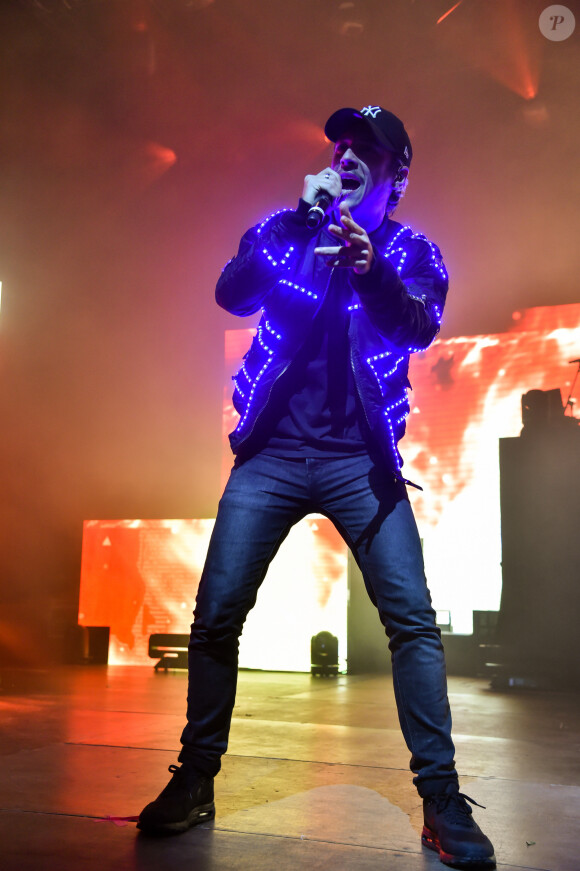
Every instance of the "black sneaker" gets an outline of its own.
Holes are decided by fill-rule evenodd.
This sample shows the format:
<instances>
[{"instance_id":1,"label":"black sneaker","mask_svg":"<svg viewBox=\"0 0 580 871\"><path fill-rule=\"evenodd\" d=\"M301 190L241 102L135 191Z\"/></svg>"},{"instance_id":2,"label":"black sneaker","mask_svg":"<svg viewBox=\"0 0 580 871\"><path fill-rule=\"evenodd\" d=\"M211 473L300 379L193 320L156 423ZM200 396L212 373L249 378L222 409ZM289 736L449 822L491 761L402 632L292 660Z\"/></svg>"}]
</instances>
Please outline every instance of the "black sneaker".
<instances>
[{"instance_id":1,"label":"black sneaker","mask_svg":"<svg viewBox=\"0 0 580 871\"><path fill-rule=\"evenodd\" d=\"M215 817L213 779L199 774L194 770L185 766L171 765L168 770L172 773L172 778L165 788L156 799L145 807L139 817L137 828L148 834L174 834L184 832L190 827Z\"/></svg>"},{"instance_id":2,"label":"black sneaker","mask_svg":"<svg viewBox=\"0 0 580 871\"><path fill-rule=\"evenodd\" d=\"M472 818L472 810L467 801L482 808L472 799L458 791L456 785L451 785L444 791L424 798L423 804L424 814L424 825L422 833L422 844L429 849L439 852L440 860L449 866L462 869L488 869L496 867L493 845Z\"/></svg>"}]
</instances>

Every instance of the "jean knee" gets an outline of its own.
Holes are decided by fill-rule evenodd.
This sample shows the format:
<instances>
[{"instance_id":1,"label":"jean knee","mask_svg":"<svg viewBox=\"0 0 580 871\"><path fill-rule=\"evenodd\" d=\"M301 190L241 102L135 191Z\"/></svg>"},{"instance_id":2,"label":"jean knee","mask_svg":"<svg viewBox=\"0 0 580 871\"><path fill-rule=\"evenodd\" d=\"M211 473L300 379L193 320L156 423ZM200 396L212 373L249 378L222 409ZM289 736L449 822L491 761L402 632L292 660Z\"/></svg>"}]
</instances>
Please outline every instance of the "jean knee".
<instances>
[{"instance_id":1,"label":"jean knee","mask_svg":"<svg viewBox=\"0 0 580 871\"><path fill-rule=\"evenodd\" d=\"M388 607L384 609L379 605L379 611L380 617L390 641L389 646L392 651L404 644L419 640L424 641L431 639L435 640L439 645L442 633L436 623L436 613L432 606L429 598L413 603L409 603L406 609L395 613Z\"/></svg>"}]
</instances>

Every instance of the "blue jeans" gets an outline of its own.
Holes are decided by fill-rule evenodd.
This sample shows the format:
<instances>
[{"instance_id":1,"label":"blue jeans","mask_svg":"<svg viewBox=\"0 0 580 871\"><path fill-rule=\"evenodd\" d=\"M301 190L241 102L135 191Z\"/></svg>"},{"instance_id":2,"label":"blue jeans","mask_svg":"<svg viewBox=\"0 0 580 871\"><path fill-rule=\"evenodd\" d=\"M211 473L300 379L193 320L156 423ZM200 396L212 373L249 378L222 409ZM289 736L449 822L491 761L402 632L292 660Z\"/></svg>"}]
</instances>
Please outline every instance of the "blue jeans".
<instances>
[{"instance_id":1,"label":"blue jeans","mask_svg":"<svg viewBox=\"0 0 580 871\"><path fill-rule=\"evenodd\" d=\"M402 731L410 752L414 782L423 797L456 781L443 647L426 583L419 535L405 488L368 456L325 458L282 459L258 454L233 469L220 503L198 592L189 647L189 677L187 723L182 735L179 760L210 776L217 774L227 743L236 690L239 636L270 563L291 527L309 513L320 513L331 519L350 548L362 572L366 588L390 639L395 697Z\"/></svg>"}]
</instances>

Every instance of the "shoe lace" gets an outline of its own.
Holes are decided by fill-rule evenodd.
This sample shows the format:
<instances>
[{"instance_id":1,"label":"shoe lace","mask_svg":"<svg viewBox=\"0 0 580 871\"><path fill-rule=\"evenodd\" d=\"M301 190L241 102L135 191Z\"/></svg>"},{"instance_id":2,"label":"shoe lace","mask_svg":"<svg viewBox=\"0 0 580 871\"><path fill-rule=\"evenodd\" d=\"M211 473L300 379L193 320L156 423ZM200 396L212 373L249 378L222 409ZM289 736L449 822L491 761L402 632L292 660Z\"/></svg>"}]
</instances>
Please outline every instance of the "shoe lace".
<instances>
[{"instance_id":1,"label":"shoe lace","mask_svg":"<svg viewBox=\"0 0 580 871\"><path fill-rule=\"evenodd\" d=\"M203 775L201 775L194 770L185 765L178 766L178 765L173 764L168 767L168 771L172 774L172 780L169 782L175 785L183 786L188 789L195 788L196 784L203 780Z\"/></svg>"},{"instance_id":2,"label":"shoe lace","mask_svg":"<svg viewBox=\"0 0 580 871\"><path fill-rule=\"evenodd\" d=\"M442 792L432 796L437 813L444 814L447 820L452 823L467 825L471 825L472 810L468 803L484 809L486 808L467 795L459 792Z\"/></svg>"},{"instance_id":3,"label":"shoe lace","mask_svg":"<svg viewBox=\"0 0 580 871\"><path fill-rule=\"evenodd\" d=\"M172 780L176 782L182 781L184 778L184 773L182 767L174 764L173 764L168 767L168 771L172 774Z\"/></svg>"}]
</instances>

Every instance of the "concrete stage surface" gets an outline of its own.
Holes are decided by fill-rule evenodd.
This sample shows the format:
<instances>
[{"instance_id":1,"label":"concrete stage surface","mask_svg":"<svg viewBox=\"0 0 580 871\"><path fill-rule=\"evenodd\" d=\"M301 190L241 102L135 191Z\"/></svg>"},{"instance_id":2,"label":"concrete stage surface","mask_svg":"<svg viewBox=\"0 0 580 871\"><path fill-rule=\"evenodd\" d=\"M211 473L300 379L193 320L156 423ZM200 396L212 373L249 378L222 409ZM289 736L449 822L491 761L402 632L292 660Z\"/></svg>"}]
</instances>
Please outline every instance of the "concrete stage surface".
<instances>
[{"instance_id":1,"label":"concrete stage surface","mask_svg":"<svg viewBox=\"0 0 580 871\"><path fill-rule=\"evenodd\" d=\"M390 676L362 675L323 679L292 673L241 672L229 750L216 783L216 820L174 838L150 839L138 834L134 823L121 818L135 816L168 782L167 766L175 762L187 692L184 672L154 673L153 668L80 666L48 671L0 669L0 810L1 868L5 871L134 869L184 871L331 869L426 871L445 867L420 845L421 803L412 785L407 752L399 730ZM580 870L580 694L531 690L492 691L486 680L452 677L449 682L461 789L488 809L475 809L475 817L494 843L500 869L574 871Z\"/></svg>"}]
</instances>

